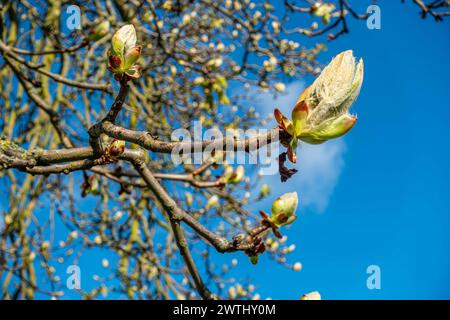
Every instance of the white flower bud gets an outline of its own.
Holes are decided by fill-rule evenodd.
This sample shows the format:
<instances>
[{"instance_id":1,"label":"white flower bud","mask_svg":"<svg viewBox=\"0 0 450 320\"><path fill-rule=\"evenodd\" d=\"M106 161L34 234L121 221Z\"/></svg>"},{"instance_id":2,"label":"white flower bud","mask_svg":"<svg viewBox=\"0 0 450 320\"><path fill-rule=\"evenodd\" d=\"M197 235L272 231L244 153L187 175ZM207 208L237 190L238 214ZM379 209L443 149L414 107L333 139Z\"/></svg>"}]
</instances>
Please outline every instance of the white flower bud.
<instances>
[{"instance_id":1,"label":"white flower bud","mask_svg":"<svg viewBox=\"0 0 450 320\"><path fill-rule=\"evenodd\" d=\"M285 88L285 84L280 82L276 83L274 85L275 90L279 92L284 92L286 87Z\"/></svg>"}]
</instances>

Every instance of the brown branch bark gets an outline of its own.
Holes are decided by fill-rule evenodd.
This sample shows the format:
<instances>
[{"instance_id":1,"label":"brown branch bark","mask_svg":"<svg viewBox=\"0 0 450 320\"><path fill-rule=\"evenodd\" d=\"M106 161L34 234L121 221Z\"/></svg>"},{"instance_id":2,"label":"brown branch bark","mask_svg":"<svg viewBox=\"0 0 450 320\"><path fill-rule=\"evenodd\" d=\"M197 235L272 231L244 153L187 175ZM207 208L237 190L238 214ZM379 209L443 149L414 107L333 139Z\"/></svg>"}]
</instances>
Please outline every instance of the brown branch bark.
<instances>
[{"instance_id":1,"label":"brown branch bark","mask_svg":"<svg viewBox=\"0 0 450 320\"><path fill-rule=\"evenodd\" d=\"M113 138L130 142L137 144L146 149L154 152L163 153L170 153L175 150L179 150L181 155L183 150L187 150L192 153L202 152L207 148L211 150L236 151L246 151L244 152L254 151L268 144L278 141L280 134L283 134L278 127L271 130L266 133L250 138L239 140L229 137L218 139L211 141L177 142L167 142L156 139L147 132L140 131L136 131L121 127L107 121L100 123L95 129L95 133L102 132Z\"/></svg>"}]
</instances>

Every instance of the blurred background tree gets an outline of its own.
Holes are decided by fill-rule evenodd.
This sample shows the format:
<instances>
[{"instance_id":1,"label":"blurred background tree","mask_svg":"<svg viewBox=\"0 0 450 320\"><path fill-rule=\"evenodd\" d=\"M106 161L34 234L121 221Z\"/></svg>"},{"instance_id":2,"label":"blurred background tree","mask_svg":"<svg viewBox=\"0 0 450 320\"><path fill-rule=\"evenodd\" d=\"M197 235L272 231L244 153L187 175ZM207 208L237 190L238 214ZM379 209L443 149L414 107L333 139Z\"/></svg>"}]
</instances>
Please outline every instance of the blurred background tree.
<instances>
[{"instance_id":1,"label":"blurred background tree","mask_svg":"<svg viewBox=\"0 0 450 320\"><path fill-rule=\"evenodd\" d=\"M364 23L369 16L365 9L376 0L354 6L347 0L325 1L302 0L292 1L207 0L127 1L7 1L0 4L0 83L1 169L0 262L0 296L4 299L64 298L67 291L66 279L55 271L58 264L78 264L79 259L90 251L103 256L102 265L109 273L91 290L77 289L81 297L88 299L100 297L140 299L257 298L253 284L229 278L228 271L237 265L233 258L231 265L217 266L210 251L228 252L243 251L254 260L265 249L276 262L295 270L301 270L301 264L289 261L287 255L295 248L272 234L259 215L246 209L251 204L271 195L269 186L258 187L258 168L221 165L218 156L200 165L175 165L170 158L172 131L180 128L191 130L194 121L201 121L203 128L244 129L267 126L271 116L262 115L249 104L259 93L269 91L276 95L284 94L285 83L297 78L321 73L319 55L326 47L324 42L333 41L348 32L347 19L358 19ZM113 33L125 24L134 24L141 49L138 63L142 68L140 77L132 81L116 81L108 68L108 54ZM414 1L421 15L439 21L450 14L448 1ZM125 148L118 142L115 138L127 141Z\"/></svg>"}]
</instances>

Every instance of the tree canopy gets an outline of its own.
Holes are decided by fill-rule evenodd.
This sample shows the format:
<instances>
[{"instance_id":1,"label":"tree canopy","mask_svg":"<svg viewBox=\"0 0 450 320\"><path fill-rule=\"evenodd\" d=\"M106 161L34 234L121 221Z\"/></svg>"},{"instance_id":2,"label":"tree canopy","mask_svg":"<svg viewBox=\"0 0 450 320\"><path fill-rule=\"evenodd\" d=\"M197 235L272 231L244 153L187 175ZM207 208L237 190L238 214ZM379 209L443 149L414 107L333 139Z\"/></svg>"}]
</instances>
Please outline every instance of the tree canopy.
<instances>
[{"instance_id":1,"label":"tree canopy","mask_svg":"<svg viewBox=\"0 0 450 320\"><path fill-rule=\"evenodd\" d=\"M363 62L356 61L351 51L337 53L333 62L319 60L327 41L334 41L349 32L348 19L365 21L371 16L360 3L356 9L348 0L327 1L171 0L42 1L6 0L0 6L0 86L0 171L2 199L0 203L0 294L3 299L64 298L67 291L66 279L55 272L55 265L66 263L76 265L88 251L103 255L102 265L109 273L91 290L76 288L82 298L91 299L99 297L139 299L255 298L254 285L240 279L230 279L228 272L236 263L221 266L214 262L214 252L232 255L241 250L256 265L261 254L267 254L277 263L294 270L301 270L301 263L288 259L295 246L286 242L282 229L296 220L297 193L278 194L267 185L259 185L258 165L224 162L231 149L247 154L278 141L281 145L277 174L285 181L295 172L295 149L299 143L321 143L344 134L352 128L357 119L348 110L357 97L363 81ZM288 82L307 75L318 78L302 93L290 116L273 109L277 127L267 125L274 115L263 115L250 104L262 91L282 95ZM196 120L203 128L237 133L217 140L181 141L173 134L178 130L192 131ZM450 14L449 1L432 1L428 4L413 0L421 16L441 20ZM191 151L202 154L199 161L173 162L173 155L187 156ZM248 210L266 197L274 198L272 207ZM239 130L266 128L266 132L248 136L238 136ZM315 293L304 298L318 297Z\"/></svg>"}]
</instances>

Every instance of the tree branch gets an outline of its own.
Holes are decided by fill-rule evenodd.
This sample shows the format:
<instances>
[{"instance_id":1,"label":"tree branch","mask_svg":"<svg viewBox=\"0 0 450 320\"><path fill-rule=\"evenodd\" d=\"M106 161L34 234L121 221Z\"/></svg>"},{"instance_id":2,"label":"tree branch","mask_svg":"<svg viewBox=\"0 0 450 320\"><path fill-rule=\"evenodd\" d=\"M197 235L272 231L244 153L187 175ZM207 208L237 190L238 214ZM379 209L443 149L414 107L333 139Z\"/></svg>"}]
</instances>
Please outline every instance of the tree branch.
<instances>
[{"instance_id":1,"label":"tree branch","mask_svg":"<svg viewBox=\"0 0 450 320\"><path fill-rule=\"evenodd\" d=\"M96 134L102 132L113 138L130 142L137 144L146 149L154 152L163 153L170 153L178 149L181 155L184 151L188 151L192 153L202 152L207 148L211 150L235 151L243 151L247 152L254 151L264 146L279 140L279 135L286 134L277 127L263 134L250 138L238 140L232 137L227 137L210 141L178 142L165 142L154 138L148 132L136 131L121 127L107 121L103 121L94 129Z\"/></svg>"}]
</instances>

